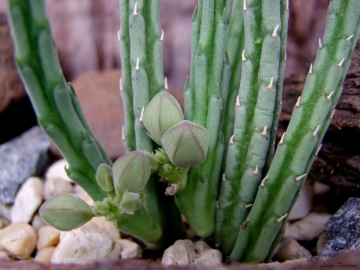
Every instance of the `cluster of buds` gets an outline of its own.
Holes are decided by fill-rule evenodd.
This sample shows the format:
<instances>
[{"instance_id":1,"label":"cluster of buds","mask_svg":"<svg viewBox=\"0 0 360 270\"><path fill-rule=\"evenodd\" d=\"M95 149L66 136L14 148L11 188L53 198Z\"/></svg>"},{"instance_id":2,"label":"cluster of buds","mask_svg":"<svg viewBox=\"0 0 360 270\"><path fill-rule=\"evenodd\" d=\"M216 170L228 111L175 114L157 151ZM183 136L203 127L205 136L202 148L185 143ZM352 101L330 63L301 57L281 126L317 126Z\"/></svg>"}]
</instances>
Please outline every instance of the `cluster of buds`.
<instances>
[{"instance_id":1,"label":"cluster of buds","mask_svg":"<svg viewBox=\"0 0 360 270\"><path fill-rule=\"evenodd\" d=\"M96 174L96 179L99 186L108 193L108 197L101 201L96 201L92 207L77 196L70 194L62 194L55 196L44 203L40 210L41 217L54 227L64 231L68 231L81 226L90 220L95 216L105 216L106 220L113 221L118 221L129 215L133 215L143 204L146 199L144 188L151 174L151 166L145 154L140 151L135 151L127 154L118 159L114 164L112 168L105 164L100 164Z\"/></svg>"},{"instance_id":2,"label":"cluster of buds","mask_svg":"<svg viewBox=\"0 0 360 270\"><path fill-rule=\"evenodd\" d=\"M197 166L205 161L209 145L210 136L208 130L201 126L188 120L184 120L184 115L178 102L172 95L165 91L162 91L154 96L144 111L143 123L148 132L149 137L161 147L154 154L146 153L152 166L152 171L157 173L171 185L176 186L181 189L185 187L186 183L188 168ZM173 196L174 192L169 193Z\"/></svg>"},{"instance_id":3,"label":"cluster of buds","mask_svg":"<svg viewBox=\"0 0 360 270\"><path fill-rule=\"evenodd\" d=\"M205 161L209 145L210 136L208 130L199 125L184 119L184 115L178 102L172 95L165 91L162 91L156 95L155 95L144 111L143 123L148 132L149 137L153 140L165 150L167 156L172 164L178 167L191 167L196 166Z\"/></svg>"}]
</instances>

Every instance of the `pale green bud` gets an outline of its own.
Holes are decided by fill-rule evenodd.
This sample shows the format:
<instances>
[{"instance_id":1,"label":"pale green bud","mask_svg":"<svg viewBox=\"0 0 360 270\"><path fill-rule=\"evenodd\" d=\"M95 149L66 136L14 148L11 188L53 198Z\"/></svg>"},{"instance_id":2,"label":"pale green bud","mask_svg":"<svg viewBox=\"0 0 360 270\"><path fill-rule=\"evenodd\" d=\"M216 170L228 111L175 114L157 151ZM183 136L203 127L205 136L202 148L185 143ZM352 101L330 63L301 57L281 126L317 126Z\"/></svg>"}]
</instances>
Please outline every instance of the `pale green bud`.
<instances>
[{"instance_id":1,"label":"pale green bud","mask_svg":"<svg viewBox=\"0 0 360 270\"><path fill-rule=\"evenodd\" d=\"M125 192L122 198L122 200L120 204L120 209L124 211L124 213L131 215L133 215L137 209L138 210L141 206L141 202L140 195L139 193L127 192Z\"/></svg>"},{"instance_id":2,"label":"pale green bud","mask_svg":"<svg viewBox=\"0 0 360 270\"><path fill-rule=\"evenodd\" d=\"M170 171L173 171L173 166L170 164L165 164L164 163L163 168L166 173L172 172Z\"/></svg>"},{"instance_id":3,"label":"pale green bud","mask_svg":"<svg viewBox=\"0 0 360 270\"><path fill-rule=\"evenodd\" d=\"M110 167L108 165L104 164L100 164L98 167L96 175L96 178L97 182L102 189L107 192L110 192L114 190L112 175L112 171Z\"/></svg>"},{"instance_id":4,"label":"pale green bud","mask_svg":"<svg viewBox=\"0 0 360 270\"><path fill-rule=\"evenodd\" d=\"M153 98L147 106L144 111L143 123L147 130L150 138L154 140L157 144L161 145L161 139L164 133L171 127L179 122L184 119L184 116L180 106L176 99L172 95L165 91L161 91L156 95Z\"/></svg>"},{"instance_id":5,"label":"pale green bud","mask_svg":"<svg viewBox=\"0 0 360 270\"><path fill-rule=\"evenodd\" d=\"M151 167L151 171L154 172L158 169L159 164L156 160L152 154L147 151L145 151L141 150L141 151L147 158L149 162Z\"/></svg>"},{"instance_id":6,"label":"pale green bud","mask_svg":"<svg viewBox=\"0 0 360 270\"><path fill-rule=\"evenodd\" d=\"M94 204L93 209L96 215L99 215L104 216L109 212L110 208L108 204L104 202L99 201L95 201Z\"/></svg>"},{"instance_id":7,"label":"pale green bud","mask_svg":"<svg viewBox=\"0 0 360 270\"><path fill-rule=\"evenodd\" d=\"M113 176L115 188L118 195L122 195L125 191L132 192L138 192L142 191L149 178L151 173L151 169L150 164L146 156L140 151L133 151L121 157L114 163L113 168Z\"/></svg>"},{"instance_id":8,"label":"pale green bud","mask_svg":"<svg viewBox=\"0 0 360 270\"><path fill-rule=\"evenodd\" d=\"M41 206L40 210L40 214L43 219L51 225L56 228L63 231L68 231L74 229L83 225L89 221L93 216L93 212L91 207L78 197L72 194L60 194L53 197L48 200Z\"/></svg>"},{"instance_id":9,"label":"pale green bud","mask_svg":"<svg viewBox=\"0 0 360 270\"><path fill-rule=\"evenodd\" d=\"M184 120L174 126L164 133L162 140L163 147L167 154L172 164L178 167L187 167L196 166L204 162L206 158L209 145L210 137L208 130L201 126L187 120Z\"/></svg>"},{"instance_id":10,"label":"pale green bud","mask_svg":"<svg viewBox=\"0 0 360 270\"><path fill-rule=\"evenodd\" d=\"M158 162L162 164L166 164L170 163L170 160L166 153L163 149L159 149L155 151L155 158Z\"/></svg>"}]
</instances>

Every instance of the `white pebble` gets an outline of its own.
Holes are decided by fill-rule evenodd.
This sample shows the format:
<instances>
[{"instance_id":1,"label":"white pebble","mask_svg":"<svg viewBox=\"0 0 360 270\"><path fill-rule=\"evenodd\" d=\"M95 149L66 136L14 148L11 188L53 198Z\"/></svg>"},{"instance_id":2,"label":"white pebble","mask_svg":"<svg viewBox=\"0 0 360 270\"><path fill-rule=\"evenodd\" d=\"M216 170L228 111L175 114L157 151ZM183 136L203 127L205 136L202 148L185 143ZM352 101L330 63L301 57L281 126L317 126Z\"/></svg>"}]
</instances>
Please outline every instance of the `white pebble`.
<instances>
[{"instance_id":1,"label":"white pebble","mask_svg":"<svg viewBox=\"0 0 360 270\"><path fill-rule=\"evenodd\" d=\"M79 228L68 232L60 232L60 241L55 250L51 259L51 263L68 263L83 264L101 260L115 260L120 258L121 248L120 244L113 240L107 233L102 231L95 225L90 222Z\"/></svg>"},{"instance_id":2,"label":"white pebble","mask_svg":"<svg viewBox=\"0 0 360 270\"><path fill-rule=\"evenodd\" d=\"M8 219L6 220L11 220L11 207L13 206L9 205L6 205L0 204L0 217L3 218Z\"/></svg>"},{"instance_id":3,"label":"white pebble","mask_svg":"<svg viewBox=\"0 0 360 270\"><path fill-rule=\"evenodd\" d=\"M90 196L86 192L82 187L76 184L74 187L74 194L76 195L86 202L87 204L92 205L94 204L94 202Z\"/></svg>"},{"instance_id":4,"label":"white pebble","mask_svg":"<svg viewBox=\"0 0 360 270\"><path fill-rule=\"evenodd\" d=\"M47 200L56 195L66 193L73 193L74 191L73 183L70 182L62 179L63 178L58 178L54 176L50 177L45 178L44 188L44 199Z\"/></svg>"},{"instance_id":5,"label":"white pebble","mask_svg":"<svg viewBox=\"0 0 360 270\"><path fill-rule=\"evenodd\" d=\"M39 227L38 233L37 250L40 250L46 247L52 246L56 246L57 245L59 241L60 231L57 229L51 226L44 226L40 228Z\"/></svg>"},{"instance_id":6,"label":"white pebble","mask_svg":"<svg viewBox=\"0 0 360 270\"><path fill-rule=\"evenodd\" d=\"M44 187L43 182L40 178L36 177L31 177L25 181L25 182L21 187L16 196L11 212L11 223L17 223L22 222L29 223L31 220L33 215L37 211L43 200L43 189Z\"/></svg>"},{"instance_id":7,"label":"white pebble","mask_svg":"<svg viewBox=\"0 0 360 270\"><path fill-rule=\"evenodd\" d=\"M164 252L161 264L164 266L176 265L181 266L199 265L214 266L220 266L222 263L222 255L219 250L212 249L204 242L200 241L195 244L189 240L178 240Z\"/></svg>"},{"instance_id":8,"label":"white pebble","mask_svg":"<svg viewBox=\"0 0 360 270\"><path fill-rule=\"evenodd\" d=\"M29 259L31 254L35 250L37 239L37 235L35 229L26 223L13 223L1 230L0 231L0 248L4 251L10 256L19 259Z\"/></svg>"},{"instance_id":9,"label":"white pebble","mask_svg":"<svg viewBox=\"0 0 360 270\"><path fill-rule=\"evenodd\" d=\"M285 232L285 236L294 238L300 240L310 241L319 236L324 230L325 223L327 222L331 215L326 213L310 213L306 217L287 226Z\"/></svg>"},{"instance_id":10,"label":"white pebble","mask_svg":"<svg viewBox=\"0 0 360 270\"><path fill-rule=\"evenodd\" d=\"M38 261L44 263L50 263L51 261L52 256L55 250L55 247L51 246L47 247L45 247L42 249L37 251L36 255L34 259L36 261Z\"/></svg>"},{"instance_id":11,"label":"white pebble","mask_svg":"<svg viewBox=\"0 0 360 270\"><path fill-rule=\"evenodd\" d=\"M100 217L96 217L92 218L89 222L95 224L99 229L105 233L107 233L113 240L117 240L121 238L120 232L119 229L116 228L113 222L109 221L106 220L105 217L101 216Z\"/></svg>"},{"instance_id":12,"label":"white pebble","mask_svg":"<svg viewBox=\"0 0 360 270\"><path fill-rule=\"evenodd\" d=\"M279 244L279 246L274 256L273 255L273 260L277 260L281 262L287 261L288 260L292 260L304 258L311 258L312 256L310 252L304 247L299 244L295 239L291 238L283 238Z\"/></svg>"},{"instance_id":13,"label":"white pebble","mask_svg":"<svg viewBox=\"0 0 360 270\"><path fill-rule=\"evenodd\" d=\"M136 243L132 241L125 239L121 239L116 242L120 243L121 247L121 258L124 259L138 258L141 257L142 253L142 250L140 246Z\"/></svg>"},{"instance_id":14,"label":"white pebble","mask_svg":"<svg viewBox=\"0 0 360 270\"><path fill-rule=\"evenodd\" d=\"M222 255L220 251L216 249L208 249L210 250L205 250L201 255L201 256L196 259L193 264L195 265L212 266L220 266L222 263Z\"/></svg>"},{"instance_id":15,"label":"white pebble","mask_svg":"<svg viewBox=\"0 0 360 270\"><path fill-rule=\"evenodd\" d=\"M60 179L69 182L73 182L68 176L66 173L65 168L66 167L68 167L68 164L66 160L65 159L61 159L57 161L50 166L45 174L45 179L51 178L56 179Z\"/></svg>"},{"instance_id":16,"label":"white pebble","mask_svg":"<svg viewBox=\"0 0 360 270\"><path fill-rule=\"evenodd\" d=\"M299 219L304 217L309 213L311 209L313 204L314 192L313 185L311 181L307 180L304 185L296 202L288 217L288 221L291 221Z\"/></svg>"},{"instance_id":17,"label":"white pebble","mask_svg":"<svg viewBox=\"0 0 360 270\"><path fill-rule=\"evenodd\" d=\"M164 266L176 265L181 266L186 266L190 265L194 262L197 257L195 252L194 245L191 241L186 239L187 240L180 240L176 241L173 245L166 249L163 255L162 262L160 263Z\"/></svg>"},{"instance_id":18,"label":"white pebble","mask_svg":"<svg viewBox=\"0 0 360 270\"><path fill-rule=\"evenodd\" d=\"M37 231L42 227L44 226L48 226L49 224L44 221L38 213L36 214L35 214L31 222L32 227Z\"/></svg>"}]
</instances>

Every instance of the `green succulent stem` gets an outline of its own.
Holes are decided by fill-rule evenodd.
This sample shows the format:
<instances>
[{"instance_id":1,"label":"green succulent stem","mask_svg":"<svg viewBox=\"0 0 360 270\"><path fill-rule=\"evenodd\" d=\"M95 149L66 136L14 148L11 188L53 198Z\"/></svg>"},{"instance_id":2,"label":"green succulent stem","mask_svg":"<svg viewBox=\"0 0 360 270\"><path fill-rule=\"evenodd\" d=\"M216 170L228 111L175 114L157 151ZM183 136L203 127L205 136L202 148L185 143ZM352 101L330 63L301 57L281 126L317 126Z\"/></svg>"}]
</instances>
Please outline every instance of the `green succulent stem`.
<instances>
[{"instance_id":1,"label":"green succulent stem","mask_svg":"<svg viewBox=\"0 0 360 270\"><path fill-rule=\"evenodd\" d=\"M329 6L325 32L320 44L315 62L310 68L302 94L295 106L289 125L277 148L273 161L266 175L264 175L258 189L257 195L249 213L238 234L235 246L230 256L231 260L254 262L260 262L266 260L280 239L279 234L283 234L283 226L290 211L295 202L309 172L310 168L317 153L325 131L328 127L332 113L342 88L342 83L345 77L360 29L360 1L333 1Z\"/></svg>"},{"instance_id":2,"label":"green succulent stem","mask_svg":"<svg viewBox=\"0 0 360 270\"><path fill-rule=\"evenodd\" d=\"M192 34L192 44L190 77L185 85L185 118L198 124L206 128L210 134L210 142L206 160L197 168L192 168L189 170L187 186L184 190L176 194L175 200L179 208L197 234L203 237L209 236L213 233L215 226L215 200L217 193L218 182L220 171L218 164L222 164L222 154L223 148L219 147L218 139L222 137L220 127L222 116L222 107L226 104L222 97L227 97L228 84L222 84L223 80L227 80L228 76L224 74L224 70L230 71L225 67L228 65L225 60L225 44L227 27L230 16L232 1L200 1L194 11L192 23L193 27ZM188 101L192 106L187 105Z\"/></svg>"},{"instance_id":3,"label":"green succulent stem","mask_svg":"<svg viewBox=\"0 0 360 270\"><path fill-rule=\"evenodd\" d=\"M280 50L285 47L284 42L285 37L281 35L281 31L287 33L287 21L283 21L282 13L287 13L286 1L274 0L262 1L262 0L242 2L244 29L246 37L243 51L241 56L242 60L242 66L240 88L235 104L235 118L233 135L231 136L227 150L225 173L223 178L219 200L219 207L217 214L216 243L221 246L225 255L229 255L234 246L239 228L244 221L256 196L257 190L266 161L266 157L272 146L276 129L273 125L277 120L273 115L278 115L279 105L275 103L281 96L281 90L283 71L280 67L280 63L284 62L284 51Z\"/></svg>"},{"instance_id":4,"label":"green succulent stem","mask_svg":"<svg viewBox=\"0 0 360 270\"><path fill-rule=\"evenodd\" d=\"M124 0L120 1L121 11L121 30L119 34L119 42L122 62L122 76L121 80L120 91L124 107L125 117L123 140L124 145L128 152L136 150L146 151L151 153L154 149L154 144L149 136L143 123L144 117L144 109L153 97L164 89L163 58L162 60L164 38L164 34L160 27L159 8L160 0ZM148 197L143 207L150 217L154 219L153 223L158 223L165 233L167 226L171 227L174 225L174 237L183 234L180 227L175 225L173 221L166 216L165 206L163 202L169 200L165 198L164 191L164 186L158 182L159 178L154 175L152 175L145 187ZM180 213L173 203L168 203L167 207L172 209L172 214L171 218L176 221L180 222ZM162 243L172 238L163 239L164 233L159 241ZM121 229L121 222L119 226Z\"/></svg>"},{"instance_id":5,"label":"green succulent stem","mask_svg":"<svg viewBox=\"0 0 360 270\"><path fill-rule=\"evenodd\" d=\"M66 171L70 178L79 184L95 200L102 200L107 194L98 185L95 178L96 171L99 164L104 163L111 167L112 163L104 149L97 140L86 121L80 107L79 102L73 87L66 82L59 64L56 47L52 38L49 24L45 14L44 5L42 0L27 1L9 0L9 10L13 36L15 40L15 57L18 69L25 85L37 115L39 124L47 135L52 139L68 162L69 166Z\"/></svg>"}]
</instances>

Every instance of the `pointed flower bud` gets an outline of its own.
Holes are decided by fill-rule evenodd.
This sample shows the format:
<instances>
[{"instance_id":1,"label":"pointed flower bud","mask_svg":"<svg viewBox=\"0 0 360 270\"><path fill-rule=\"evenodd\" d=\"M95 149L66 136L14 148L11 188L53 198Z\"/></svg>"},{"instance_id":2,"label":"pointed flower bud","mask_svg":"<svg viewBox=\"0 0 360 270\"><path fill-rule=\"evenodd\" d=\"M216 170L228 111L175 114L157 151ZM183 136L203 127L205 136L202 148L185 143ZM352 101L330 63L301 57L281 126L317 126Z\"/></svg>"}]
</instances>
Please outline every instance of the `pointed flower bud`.
<instances>
[{"instance_id":1,"label":"pointed flower bud","mask_svg":"<svg viewBox=\"0 0 360 270\"><path fill-rule=\"evenodd\" d=\"M149 134L148 134L150 138L160 145L163 134L171 127L179 122L184 119L183 113L179 104L175 98L172 95L165 91L162 91L155 95L145 109L144 114L143 123Z\"/></svg>"},{"instance_id":2,"label":"pointed flower bud","mask_svg":"<svg viewBox=\"0 0 360 270\"><path fill-rule=\"evenodd\" d=\"M121 157L114 163L113 168L113 176L115 188L118 195L122 194L126 191L131 192L138 192L142 191L149 178L151 173L151 169L150 164L146 156L140 151L133 151Z\"/></svg>"},{"instance_id":3,"label":"pointed flower bud","mask_svg":"<svg viewBox=\"0 0 360 270\"><path fill-rule=\"evenodd\" d=\"M94 204L93 209L96 215L105 216L107 215L110 210L110 208L108 204L104 202L99 201L95 201Z\"/></svg>"},{"instance_id":4,"label":"pointed flower bud","mask_svg":"<svg viewBox=\"0 0 360 270\"><path fill-rule=\"evenodd\" d=\"M107 192L110 192L114 190L112 175L112 171L110 167L108 165L104 164L100 164L98 167L96 175L96 178L97 182L102 189Z\"/></svg>"},{"instance_id":5,"label":"pointed flower bud","mask_svg":"<svg viewBox=\"0 0 360 270\"><path fill-rule=\"evenodd\" d=\"M170 163L169 157L167 156L166 152L162 149L157 149L159 150L155 150L155 158L158 162L162 164L166 164Z\"/></svg>"},{"instance_id":6,"label":"pointed flower bud","mask_svg":"<svg viewBox=\"0 0 360 270\"><path fill-rule=\"evenodd\" d=\"M147 158L150 164L151 168L151 172L155 172L158 168L159 164L151 153L147 151L140 150Z\"/></svg>"},{"instance_id":7,"label":"pointed flower bud","mask_svg":"<svg viewBox=\"0 0 360 270\"><path fill-rule=\"evenodd\" d=\"M128 192L125 192L122 198L122 200L120 204L120 209L124 211L126 214L133 215L137 209L138 210L141 206L141 202L140 195L139 193Z\"/></svg>"},{"instance_id":8,"label":"pointed flower bud","mask_svg":"<svg viewBox=\"0 0 360 270\"><path fill-rule=\"evenodd\" d=\"M210 137L208 130L201 126L187 120L183 120L166 131L163 136L162 141L163 146L172 164L179 167L189 167L198 165L205 161L209 145Z\"/></svg>"},{"instance_id":9,"label":"pointed flower bud","mask_svg":"<svg viewBox=\"0 0 360 270\"><path fill-rule=\"evenodd\" d=\"M41 206L40 210L40 214L43 219L51 225L56 228L63 231L68 231L74 229L83 225L89 221L93 216L92 208L88 205L82 200L78 197L72 194L60 194L53 197L48 200Z\"/></svg>"}]
</instances>

